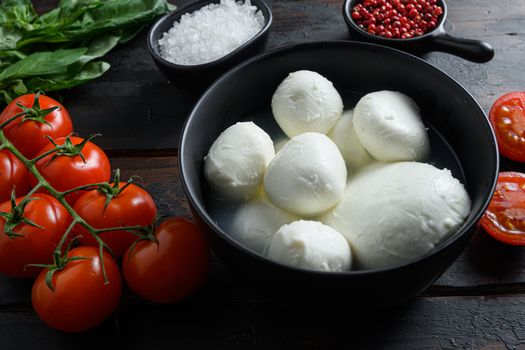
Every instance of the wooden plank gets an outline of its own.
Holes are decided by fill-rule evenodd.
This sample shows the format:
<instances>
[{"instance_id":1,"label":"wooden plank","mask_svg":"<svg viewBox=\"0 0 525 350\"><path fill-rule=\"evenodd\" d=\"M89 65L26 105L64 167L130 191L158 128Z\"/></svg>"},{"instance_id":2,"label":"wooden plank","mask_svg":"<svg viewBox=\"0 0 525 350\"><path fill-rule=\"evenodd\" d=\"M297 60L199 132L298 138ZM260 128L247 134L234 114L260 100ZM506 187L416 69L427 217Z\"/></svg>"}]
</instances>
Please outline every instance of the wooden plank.
<instances>
[{"instance_id":1,"label":"wooden plank","mask_svg":"<svg viewBox=\"0 0 525 350\"><path fill-rule=\"evenodd\" d=\"M454 36L488 41L496 49L496 54L493 60L484 64L477 64L466 61L451 55L440 53L433 53L424 57L450 75L463 85L477 100L485 111L488 112L492 104L498 96L511 91L523 91L525 82L525 71L516 64L522 60L525 47L525 7L522 1L517 0L497 1L486 0L473 2L465 0L447 2L449 9L449 19L446 27L450 34Z\"/></svg>"},{"instance_id":2,"label":"wooden plank","mask_svg":"<svg viewBox=\"0 0 525 350\"><path fill-rule=\"evenodd\" d=\"M458 260L440 280L426 291L425 295L507 294L518 293L525 293L525 251L517 247L513 247L499 243L491 238L485 232L480 232L475 238ZM117 157L112 159L113 168L121 168L124 179L132 175L139 175L143 180L143 184L156 200L160 214L170 216L174 215L191 216L189 207L185 198L179 177L177 165L177 156L162 156L160 157ZM213 272L204 294L207 303L219 302L236 300L249 302L260 297L257 291L245 289L240 281L229 275L218 259L213 259ZM0 306L23 304L28 304L30 299L29 289L31 285L31 281L20 281L0 276Z\"/></svg>"},{"instance_id":3,"label":"wooden plank","mask_svg":"<svg viewBox=\"0 0 525 350\"><path fill-rule=\"evenodd\" d=\"M128 300L113 318L94 331L78 335L64 334L48 328L39 321L33 312L21 309L0 312L0 335L3 350L26 349L91 348L118 344L122 347L157 349L189 348L234 349L288 349L292 348L317 349L341 348L362 349L495 349L525 349L525 296L521 296L417 298L411 302L397 309L365 314L355 314L350 311L328 310L321 313L312 313L306 304L302 310L291 310L284 306L265 301L247 304L219 303L203 305L192 299L174 306L152 306L136 300Z\"/></svg>"},{"instance_id":4,"label":"wooden plank","mask_svg":"<svg viewBox=\"0 0 525 350\"><path fill-rule=\"evenodd\" d=\"M449 288L469 288L488 287L501 284L508 285L508 292L514 291L517 284L523 283L521 287L525 292L525 251L519 247L514 247L497 242L481 230L475 237L464 253L460 256L458 260L450 269L436 284L440 287L428 292L433 293L444 287ZM143 178L145 186L155 198L163 214L170 215L191 215L179 179L176 157L172 157L144 158L116 158L112 160L114 167L121 167L125 176L136 174ZM465 291L456 291L461 294ZM502 287L500 292L504 292Z\"/></svg>"},{"instance_id":5,"label":"wooden plank","mask_svg":"<svg viewBox=\"0 0 525 350\"><path fill-rule=\"evenodd\" d=\"M81 135L96 133L105 134L98 142L107 150L160 150L177 148L180 132L184 121L195 99L182 88L169 84L157 70L147 52L144 32L137 39L116 49L107 56L107 61L112 64L111 70L98 80L64 93L65 105L70 109L75 121L76 129ZM481 0L474 6L467 0L449 1L449 19L447 27L453 35L487 40L493 44L497 51L495 59L487 64L475 64L447 54L435 53L425 56L428 60L454 77L471 92L485 110L489 109L495 98L506 91L523 89L525 71L511 68L515 62L520 62L525 44L525 8L520 0L508 0L504 2ZM319 40L345 40L349 38L341 13L342 0L305 0L297 1L275 0L270 2L275 16L269 45L270 49L297 42ZM174 1L179 7L192 1ZM43 2L49 7L50 0Z\"/></svg>"}]
</instances>

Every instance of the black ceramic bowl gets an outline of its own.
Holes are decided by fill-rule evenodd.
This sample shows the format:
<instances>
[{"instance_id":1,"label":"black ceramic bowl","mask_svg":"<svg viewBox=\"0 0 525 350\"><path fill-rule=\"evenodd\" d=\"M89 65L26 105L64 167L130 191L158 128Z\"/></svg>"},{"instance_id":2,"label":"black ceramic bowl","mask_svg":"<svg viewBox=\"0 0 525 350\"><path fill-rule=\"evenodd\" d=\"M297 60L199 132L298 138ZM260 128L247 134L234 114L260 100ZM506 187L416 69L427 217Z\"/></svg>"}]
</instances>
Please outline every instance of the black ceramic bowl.
<instances>
[{"instance_id":1,"label":"black ceramic bowl","mask_svg":"<svg viewBox=\"0 0 525 350\"><path fill-rule=\"evenodd\" d=\"M490 44L482 41L452 37L445 31L444 26L447 16L447 8L446 3L442 0L438 0L437 4L443 8L443 12L435 29L421 36L407 39L400 39L386 38L371 34L359 27L351 17L351 12L355 5L363 1L361 0L345 0L343 7L343 15L349 31L351 35L356 34L358 38L375 43L385 45L416 54L420 54L432 51L439 51L449 53L477 63L489 62L494 56L494 50Z\"/></svg>"},{"instance_id":2,"label":"black ceramic bowl","mask_svg":"<svg viewBox=\"0 0 525 350\"><path fill-rule=\"evenodd\" d=\"M377 45L357 42L318 42L294 45L263 54L238 66L221 77L200 98L186 122L181 140L179 164L183 186L197 221L210 236L213 249L226 265L246 281L269 293L288 300L306 300L310 302L343 302L360 307L392 305L414 296L432 284L455 260L469 241L474 231L476 223L486 208L493 192L498 170L498 155L496 143L491 127L483 111L471 95L459 84L443 72L421 59L397 50ZM444 163L457 164L454 174L464 182L472 200L472 211L460 229L436 249L403 265L385 269L329 273L300 270L275 263L244 248L231 239L210 214L208 207L208 195L203 177L203 159L213 142L223 130L240 120L249 120L251 116L264 114L270 123L274 121L271 112L271 97L279 83L291 72L303 69L317 71L332 81L345 100L346 108L350 108L365 93L384 89L400 91L412 97L420 107L426 123L453 154L448 156ZM444 155L435 153L436 161Z\"/></svg>"},{"instance_id":3,"label":"black ceramic bowl","mask_svg":"<svg viewBox=\"0 0 525 350\"><path fill-rule=\"evenodd\" d=\"M221 0L203 0L177 10L162 17L152 26L148 34L147 41L149 51L155 63L159 69L169 81L182 87L187 88L198 92L203 90L218 77L229 69L241 62L263 51L266 47L269 37L272 20L271 8L262 0L251 0L252 5L256 6L263 14L265 21L264 26L258 34L240 47L227 55L214 61L205 64L193 65L181 65L170 62L161 57L158 43L164 33L170 29L175 21L179 21L182 15L193 12L203 7L212 3L219 3Z\"/></svg>"}]
</instances>

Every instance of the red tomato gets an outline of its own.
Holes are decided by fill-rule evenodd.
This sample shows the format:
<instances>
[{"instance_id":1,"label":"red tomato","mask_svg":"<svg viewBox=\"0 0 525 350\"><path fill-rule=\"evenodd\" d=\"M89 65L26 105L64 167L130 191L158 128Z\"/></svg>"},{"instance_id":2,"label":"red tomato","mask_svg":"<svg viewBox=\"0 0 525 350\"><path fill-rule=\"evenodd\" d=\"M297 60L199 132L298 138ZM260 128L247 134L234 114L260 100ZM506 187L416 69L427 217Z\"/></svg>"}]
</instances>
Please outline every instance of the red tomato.
<instances>
[{"instance_id":1,"label":"red tomato","mask_svg":"<svg viewBox=\"0 0 525 350\"><path fill-rule=\"evenodd\" d=\"M52 262L52 255L58 243L70 224L72 219L64 206L59 203L56 199L48 195L38 193L31 196L34 200L28 203L23 212L23 217L42 227L42 228L35 227L25 223L21 223L12 231L25 237L19 237L9 238L4 230L6 219L0 216L0 273L13 277L27 278L36 276L40 272L41 268L31 267L24 269L27 264L48 264ZM10 201L0 204L0 212L10 212L12 207ZM19 198L15 201L18 205L23 199Z\"/></svg>"},{"instance_id":2,"label":"red tomato","mask_svg":"<svg viewBox=\"0 0 525 350\"><path fill-rule=\"evenodd\" d=\"M133 251L129 250L123 258L123 273L128 286L137 294L144 299L158 303L173 303L182 299L201 286L206 279L209 269L209 249L207 241L196 224L181 218L170 218L159 225L154 232L159 244L151 241L141 241L134 247Z\"/></svg>"},{"instance_id":3,"label":"red tomato","mask_svg":"<svg viewBox=\"0 0 525 350\"><path fill-rule=\"evenodd\" d=\"M75 204L74 209L84 220L96 229L123 226L147 226L152 224L157 214L154 201L150 195L143 189L133 184L130 184L113 198L105 208L106 195L97 190L93 190L80 197ZM124 231L112 231L103 233L99 236L111 249L116 257L122 257L128 249L138 237L131 233ZM89 245L98 246L97 241L87 231L83 226L77 225L74 230L75 234L81 234L80 243L84 245ZM123 188L127 183L120 183L118 188Z\"/></svg>"},{"instance_id":4,"label":"red tomato","mask_svg":"<svg viewBox=\"0 0 525 350\"><path fill-rule=\"evenodd\" d=\"M104 252L104 264L109 283L105 284L98 249L94 247L78 247L68 252L68 257L84 257L88 259L69 261L63 269L55 272L52 280L55 291L53 292L47 285L45 281L47 270L42 271L34 283L32 290L32 303L35 310L40 319L49 326L65 332L82 332L95 327L101 323L112 314L117 307L121 296L122 286L120 273L117 265L109 253Z\"/></svg>"},{"instance_id":5,"label":"red tomato","mask_svg":"<svg viewBox=\"0 0 525 350\"><path fill-rule=\"evenodd\" d=\"M480 223L489 234L496 239L505 243L516 245L525 245L525 174L514 172L503 172L499 174L495 192L487 210L481 219Z\"/></svg>"},{"instance_id":6,"label":"red tomato","mask_svg":"<svg viewBox=\"0 0 525 350\"><path fill-rule=\"evenodd\" d=\"M50 155L39 160L36 164L37 169L40 173L56 190L61 191L69 190L74 188L92 183L106 182L110 180L111 173L110 162L103 150L91 142L87 142L82 151L84 161L79 154L75 156L60 155L53 159L54 155ZM66 196L67 202L72 206L76 201L86 191L76 191ZM72 144L77 145L81 143L84 139L77 137L70 137ZM49 145L43 148L38 154L42 154L50 150L54 147L50 142ZM54 141L59 145L63 145L67 138L59 138ZM35 177L31 175L30 178L32 186L36 185L37 181Z\"/></svg>"},{"instance_id":7,"label":"red tomato","mask_svg":"<svg viewBox=\"0 0 525 350\"><path fill-rule=\"evenodd\" d=\"M52 112L42 118L50 125L34 120L27 120L21 123L22 117L12 122L5 127L4 132L6 136L22 154L28 158L32 158L44 147L49 143L46 135L54 139L70 135L73 131L72 121L67 110L59 103L53 99L44 95L39 95L38 99L41 111L57 106L60 108ZM27 94L18 97L11 102L3 111L0 115L0 123L4 122L15 115L24 111L16 104L18 103L26 107L30 108L34 107L35 94Z\"/></svg>"},{"instance_id":8,"label":"red tomato","mask_svg":"<svg viewBox=\"0 0 525 350\"><path fill-rule=\"evenodd\" d=\"M9 200L11 196L12 189L15 188L17 197L22 196L28 193L30 189L29 182L29 174L27 169L21 161L9 151L5 150L0 150L0 203Z\"/></svg>"},{"instance_id":9,"label":"red tomato","mask_svg":"<svg viewBox=\"0 0 525 350\"><path fill-rule=\"evenodd\" d=\"M496 100L490 111L489 118L494 129L498 144L500 153L504 156L515 161L525 162L525 92L512 92L502 96Z\"/></svg>"}]
</instances>

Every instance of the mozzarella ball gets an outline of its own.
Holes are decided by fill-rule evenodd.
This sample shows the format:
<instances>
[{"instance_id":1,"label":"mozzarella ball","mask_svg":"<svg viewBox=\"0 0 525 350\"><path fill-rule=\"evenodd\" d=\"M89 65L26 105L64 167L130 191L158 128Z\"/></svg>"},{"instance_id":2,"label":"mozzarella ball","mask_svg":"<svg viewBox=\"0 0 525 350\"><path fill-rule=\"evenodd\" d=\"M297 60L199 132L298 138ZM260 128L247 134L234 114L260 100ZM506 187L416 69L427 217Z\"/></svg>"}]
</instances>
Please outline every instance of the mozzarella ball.
<instances>
[{"instance_id":1,"label":"mozzarella ball","mask_svg":"<svg viewBox=\"0 0 525 350\"><path fill-rule=\"evenodd\" d=\"M264 179L264 187L271 202L286 211L303 216L315 216L331 208L340 201L346 187L347 173L344 160L336 145L325 135L318 133L304 133L291 139L282 149L269 164Z\"/></svg>"},{"instance_id":2,"label":"mozzarella ball","mask_svg":"<svg viewBox=\"0 0 525 350\"><path fill-rule=\"evenodd\" d=\"M205 178L218 195L225 199L239 201L248 199L257 191L263 178L267 166L275 154L272 140L267 133L252 122L240 122L226 129L213 143L208 154L204 159L204 168Z\"/></svg>"},{"instance_id":3,"label":"mozzarella ball","mask_svg":"<svg viewBox=\"0 0 525 350\"><path fill-rule=\"evenodd\" d=\"M420 115L419 108L411 98L399 92L391 91L379 91L368 94L361 98L355 107L353 120L356 136L365 148L376 160L384 162L403 161L414 161L423 160L428 154L430 149L428 136Z\"/></svg>"},{"instance_id":4,"label":"mozzarella ball","mask_svg":"<svg viewBox=\"0 0 525 350\"><path fill-rule=\"evenodd\" d=\"M275 234L272 239L268 248L267 257L272 260L288 266L306 269L324 271L344 271L350 269L352 261L351 251L347 241L341 234L332 228L316 221L301 221L292 222L291 224L282 226Z\"/></svg>"},{"instance_id":5,"label":"mozzarella ball","mask_svg":"<svg viewBox=\"0 0 525 350\"><path fill-rule=\"evenodd\" d=\"M351 170L359 168L372 161L372 159L355 134L353 122L353 110L349 110L344 112L340 119L332 130L326 135L332 139L339 149L347 165L347 169L351 169Z\"/></svg>"},{"instance_id":6,"label":"mozzarella ball","mask_svg":"<svg viewBox=\"0 0 525 350\"><path fill-rule=\"evenodd\" d=\"M308 132L317 132L325 134L336 124L342 113L343 109L343 103L341 97L330 81L316 72L304 70L291 73L284 79L275 92L272 99L272 108L275 119L281 128L289 138Z\"/></svg>"},{"instance_id":7,"label":"mozzarella ball","mask_svg":"<svg viewBox=\"0 0 525 350\"><path fill-rule=\"evenodd\" d=\"M264 253L272 237L275 233L282 225L290 223L298 219L295 215L290 214L275 206L263 197L258 197L242 204L234 215L230 231L232 236L236 241L255 252L262 254Z\"/></svg>"},{"instance_id":8,"label":"mozzarella ball","mask_svg":"<svg viewBox=\"0 0 525 350\"><path fill-rule=\"evenodd\" d=\"M441 170L429 164L414 162L401 162L397 163L376 163L357 173L349 183L343 199L329 214L322 218L322 222L334 228L344 235L350 243L356 263L362 269L386 268L401 264L426 253L455 232L469 214L471 206L470 198L463 186L447 169Z\"/></svg>"}]
</instances>

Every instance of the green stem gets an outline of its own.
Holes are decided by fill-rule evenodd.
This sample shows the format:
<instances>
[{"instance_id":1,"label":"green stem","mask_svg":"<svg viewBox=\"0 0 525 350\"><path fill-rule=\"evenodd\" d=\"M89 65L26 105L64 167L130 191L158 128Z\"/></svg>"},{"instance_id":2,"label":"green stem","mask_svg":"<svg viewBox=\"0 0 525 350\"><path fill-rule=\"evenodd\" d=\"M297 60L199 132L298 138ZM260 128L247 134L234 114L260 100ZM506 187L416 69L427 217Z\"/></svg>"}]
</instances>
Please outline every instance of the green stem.
<instances>
[{"instance_id":1,"label":"green stem","mask_svg":"<svg viewBox=\"0 0 525 350\"><path fill-rule=\"evenodd\" d=\"M1 124L0 125L0 130L2 130L9 124L15 120L21 117L22 116L27 115L28 113L26 110L15 115L7 120Z\"/></svg>"},{"instance_id":2,"label":"green stem","mask_svg":"<svg viewBox=\"0 0 525 350\"><path fill-rule=\"evenodd\" d=\"M110 185L106 182L100 182L102 183L97 183L79 186L65 191L62 191L61 194L64 197L69 194L77 191L84 190L90 190L95 189L102 185Z\"/></svg>"},{"instance_id":3,"label":"green stem","mask_svg":"<svg viewBox=\"0 0 525 350\"><path fill-rule=\"evenodd\" d=\"M33 159L31 161L35 164L40 160L58 151L56 148L54 148L50 150L43 153L39 155Z\"/></svg>"},{"instance_id":4,"label":"green stem","mask_svg":"<svg viewBox=\"0 0 525 350\"><path fill-rule=\"evenodd\" d=\"M120 231L131 231L130 233L134 233L132 231L139 231L144 230L144 227L140 226L124 226L120 227L116 227L99 229L95 229L94 232L98 235L105 232ZM141 237L142 237L142 235L138 235Z\"/></svg>"},{"instance_id":5,"label":"green stem","mask_svg":"<svg viewBox=\"0 0 525 350\"><path fill-rule=\"evenodd\" d=\"M82 189L94 187L101 184L90 184L62 192L57 191L40 173L36 167L36 163L35 159L31 160L27 158L8 140L3 131L3 129L11 120L0 125L0 145L1 149L7 149L21 161L29 171L38 180L37 184L29 194L33 194L40 189L45 189L49 194L55 198L62 204L73 219L71 224L62 237L60 242L55 251L54 255L60 254L63 245L66 240L69 233L76 224L82 225L97 241L99 246L99 251L105 283L109 283L106 272L103 256L103 249L108 247L98 235L104 232L115 231L127 231L139 235L135 231L140 231L145 229L141 226L116 227L96 229L89 224L79 215L75 211L65 199L66 194Z\"/></svg>"},{"instance_id":6,"label":"green stem","mask_svg":"<svg viewBox=\"0 0 525 350\"><path fill-rule=\"evenodd\" d=\"M62 236L53 254L54 254L55 261L59 260L62 254L62 248L66 241L71 231L76 224L78 224L77 220L73 219L71 223Z\"/></svg>"},{"instance_id":7,"label":"green stem","mask_svg":"<svg viewBox=\"0 0 525 350\"><path fill-rule=\"evenodd\" d=\"M95 237L99 246L99 257L101 262L101 266L104 279L104 283L106 286L109 282L105 266L103 252L104 254L103 249L106 245L98 235L95 235Z\"/></svg>"},{"instance_id":8,"label":"green stem","mask_svg":"<svg viewBox=\"0 0 525 350\"><path fill-rule=\"evenodd\" d=\"M42 184L41 183L37 183L35 186L35 187L32 188L30 192L26 194L26 197L32 196L34 194L42 187Z\"/></svg>"}]
</instances>

